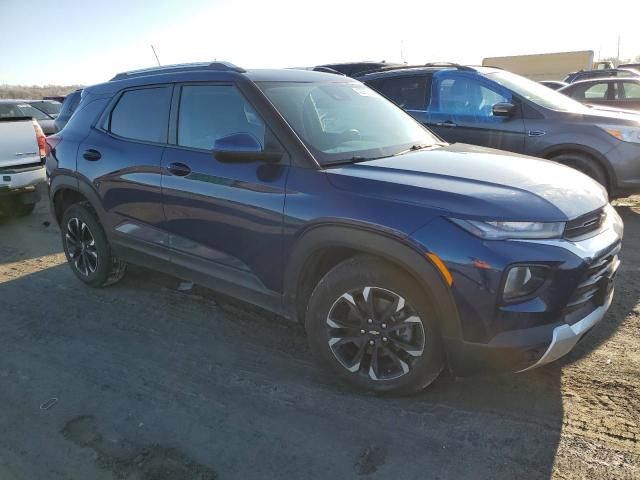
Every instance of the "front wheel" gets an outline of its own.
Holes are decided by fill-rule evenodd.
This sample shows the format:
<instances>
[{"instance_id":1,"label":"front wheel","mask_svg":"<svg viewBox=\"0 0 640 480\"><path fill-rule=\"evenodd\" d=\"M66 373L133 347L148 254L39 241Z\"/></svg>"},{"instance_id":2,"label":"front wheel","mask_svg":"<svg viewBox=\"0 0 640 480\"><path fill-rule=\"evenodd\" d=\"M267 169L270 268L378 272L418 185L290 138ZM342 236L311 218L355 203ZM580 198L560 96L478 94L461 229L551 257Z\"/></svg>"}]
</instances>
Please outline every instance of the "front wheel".
<instances>
[{"instance_id":1,"label":"front wheel","mask_svg":"<svg viewBox=\"0 0 640 480\"><path fill-rule=\"evenodd\" d=\"M88 204L73 204L65 211L61 224L62 241L66 258L73 272L81 281L90 286L95 287L107 286L116 283L125 275L126 263L118 258L112 253L109 243L96 215Z\"/></svg>"},{"instance_id":2,"label":"front wheel","mask_svg":"<svg viewBox=\"0 0 640 480\"><path fill-rule=\"evenodd\" d=\"M443 368L444 358L437 326L437 314L426 293L413 278L401 269L376 258L363 256L346 260L329 271L318 284L311 296L306 317L306 329L312 352L325 364L332 368L340 377L357 386L378 392L410 393L424 388L435 380Z\"/></svg>"}]
</instances>

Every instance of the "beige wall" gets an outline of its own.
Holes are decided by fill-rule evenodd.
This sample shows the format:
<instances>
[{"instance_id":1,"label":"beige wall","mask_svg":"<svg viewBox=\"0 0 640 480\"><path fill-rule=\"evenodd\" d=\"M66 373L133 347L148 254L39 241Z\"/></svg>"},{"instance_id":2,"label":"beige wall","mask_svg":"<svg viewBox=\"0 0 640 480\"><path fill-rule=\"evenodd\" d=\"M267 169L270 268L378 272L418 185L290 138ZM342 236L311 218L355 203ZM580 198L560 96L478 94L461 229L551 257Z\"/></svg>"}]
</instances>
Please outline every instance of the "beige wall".
<instances>
[{"instance_id":1,"label":"beige wall","mask_svg":"<svg viewBox=\"0 0 640 480\"><path fill-rule=\"evenodd\" d=\"M488 57L483 60L483 65L499 67L512 72L529 78L533 80L563 80L568 73L583 69L592 69L594 51L577 51L575 52L569 52L542 54L499 57Z\"/></svg>"}]
</instances>

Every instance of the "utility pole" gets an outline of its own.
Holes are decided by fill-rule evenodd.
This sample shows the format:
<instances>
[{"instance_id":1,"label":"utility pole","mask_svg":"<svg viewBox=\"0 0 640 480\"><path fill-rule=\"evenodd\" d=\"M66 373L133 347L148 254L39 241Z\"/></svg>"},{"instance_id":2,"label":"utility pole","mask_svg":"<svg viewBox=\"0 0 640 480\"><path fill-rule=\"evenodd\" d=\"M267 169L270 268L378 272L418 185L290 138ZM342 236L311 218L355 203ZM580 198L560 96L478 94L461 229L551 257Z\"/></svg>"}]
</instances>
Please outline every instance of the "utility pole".
<instances>
[{"instance_id":1,"label":"utility pole","mask_svg":"<svg viewBox=\"0 0 640 480\"><path fill-rule=\"evenodd\" d=\"M618 34L617 51L617 63L620 64L620 43L621 39L620 34ZM617 65L616 66L617 68Z\"/></svg>"},{"instance_id":2,"label":"utility pole","mask_svg":"<svg viewBox=\"0 0 640 480\"><path fill-rule=\"evenodd\" d=\"M155 49L153 45L151 45L151 48L156 59L158 66L162 65L161 64Z\"/></svg>"}]
</instances>

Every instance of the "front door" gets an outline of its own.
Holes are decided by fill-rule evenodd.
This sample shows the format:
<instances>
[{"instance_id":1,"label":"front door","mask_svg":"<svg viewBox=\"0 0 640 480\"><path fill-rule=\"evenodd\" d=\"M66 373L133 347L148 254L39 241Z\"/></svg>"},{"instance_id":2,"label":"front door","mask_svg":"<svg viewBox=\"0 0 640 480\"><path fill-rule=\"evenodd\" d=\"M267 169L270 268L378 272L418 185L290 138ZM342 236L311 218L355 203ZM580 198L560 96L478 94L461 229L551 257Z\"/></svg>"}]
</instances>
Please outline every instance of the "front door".
<instances>
[{"instance_id":1,"label":"front door","mask_svg":"<svg viewBox=\"0 0 640 480\"><path fill-rule=\"evenodd\" d=\"M525 128L521 110L510 91L497 84L474 73L455 70L443 70L434 74L431 89L430 99L425 124L449 143L465 143L522 153L525 147ZM493 115L493 106L499 103L513 103L517 107L513 115L506 117Z\"/></svg>"},{"instance_id":2,"label":"front door","mask_svg":"<svg viewBox=\"0 0 640 480\"><path fill-rule=\"evenodd\" d=\"M219 160L212 151L218 140L236 134L250 134L262 147L271 150L282 149L262 120L236 87L229 84L186 84L177 87L177 116L172 122L175 137L164 153L162 161L162 185L164 209L166 218L165 229L169 232L172 260L176 264L251 290L277 291L281 276L282 229L286 179L288 172L288 156L284 156L280 163L272 164L249 160L241 163L231 163Z\"/></svg>"}]
</instances>

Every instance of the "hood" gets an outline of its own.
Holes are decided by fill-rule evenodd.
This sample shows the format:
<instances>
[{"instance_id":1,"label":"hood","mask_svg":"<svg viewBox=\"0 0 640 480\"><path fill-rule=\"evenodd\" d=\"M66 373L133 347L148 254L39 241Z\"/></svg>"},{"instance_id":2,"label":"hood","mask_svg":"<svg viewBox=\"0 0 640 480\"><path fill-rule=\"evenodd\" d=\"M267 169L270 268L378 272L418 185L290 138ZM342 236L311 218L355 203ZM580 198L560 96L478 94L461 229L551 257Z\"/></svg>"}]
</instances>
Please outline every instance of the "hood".
<instances>
[{"instance_id":1,"label":"hood","mask_svg":"<svg viewBox=\"0 0 640 480\"><path fill-rule=\"evenodd\" d=\"M629 126L635 126L640 128L640 113L628 110L624 110L613 107L607 107L598 105L600 106L586 107L586 111L581 112L584 121L591 122L598 124L620 125Z\"/></svg>"},{"instance_id":2,"label":"hood","mask_svg":"<svg viewBox=\"0 0 640 480\"><path fill-rule=\"evenodd\" d=\"M483 219L537 221L564 221L601 208L608 202L604 188L587 176L575 170L550 161L471 145L454 144L442 147L328 169L329 181L337 188L364 195L391 198L397 201L424 205L442 210L452 216Z\"/></svg>"}]
</instances>

